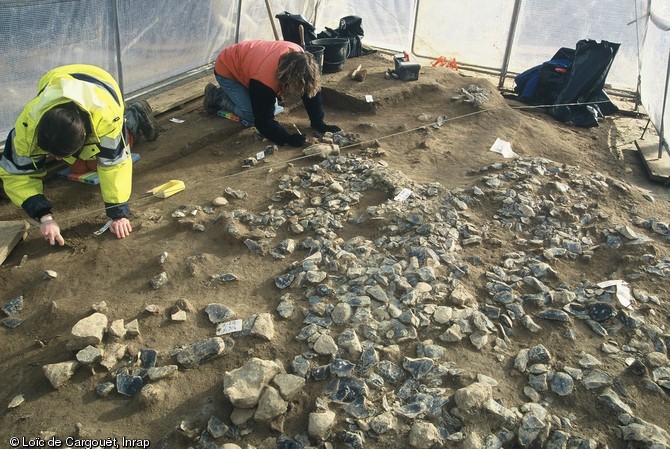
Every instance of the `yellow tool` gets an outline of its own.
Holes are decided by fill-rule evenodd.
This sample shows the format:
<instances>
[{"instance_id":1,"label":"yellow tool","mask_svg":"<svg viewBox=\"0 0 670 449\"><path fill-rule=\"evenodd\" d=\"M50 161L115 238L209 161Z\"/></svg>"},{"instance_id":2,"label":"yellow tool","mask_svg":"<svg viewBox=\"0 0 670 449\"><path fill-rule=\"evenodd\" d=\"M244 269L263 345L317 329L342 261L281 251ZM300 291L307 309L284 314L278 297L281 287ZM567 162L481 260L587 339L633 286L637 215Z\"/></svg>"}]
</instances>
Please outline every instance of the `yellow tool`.
<instances>
[{"instance_id":1,"label":"yellow tool","mask_svg":"<svg viewBox=\"0 0 670 449\"><path fill-rule=\"evenodd\" d=\"M146 192L158 197L161 198L167 198L185 189L185 185L183 181L179 180L170 180L170 181L152 189Z\"/></svg>"}]
</instances>

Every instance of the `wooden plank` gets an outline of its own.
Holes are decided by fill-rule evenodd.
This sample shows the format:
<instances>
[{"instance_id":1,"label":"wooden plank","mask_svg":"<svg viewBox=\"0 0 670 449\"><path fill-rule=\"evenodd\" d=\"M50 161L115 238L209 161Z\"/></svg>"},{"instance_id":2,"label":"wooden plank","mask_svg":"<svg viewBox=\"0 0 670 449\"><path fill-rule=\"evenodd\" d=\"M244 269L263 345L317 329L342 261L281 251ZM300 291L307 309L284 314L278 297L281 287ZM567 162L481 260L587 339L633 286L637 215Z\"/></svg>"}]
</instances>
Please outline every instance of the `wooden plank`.
<instances>
[{"instance_id":1,"label":"wooden plank","mask_svg":"<svg viewBox=\"0 0 670 449\"><path fill-rule=\"evenodd\" d=\"M205 86L210 82L214 82L213 76L211 77L203 77L151 97L147 99L153 110L155 115L157 115L179 107L184 104L203 96Z\"/></svg>"},{"instance_id":2,"label":"wooden plank","mask_svg":"<svg viewBox=\"0 0 670 449\"><path fill-rule=\"evenodd\" d=\"M0 264L2 264L13 249L19 242L27 237L27 231L30 225L25 221L0 221Z\"/></svg>"},{"instance_id":3,"label":"wooden plank","mask_svg":"<svg viewBox=\"0 0 670 449\"><path fill-rule=\"evenodd\" d=\"M641 142L635 139L635 144L648 172L650 179L662 182L670 182L670 157L664 149L659 159L658 154L658 143Z\"/></svg>"}]
</instances>

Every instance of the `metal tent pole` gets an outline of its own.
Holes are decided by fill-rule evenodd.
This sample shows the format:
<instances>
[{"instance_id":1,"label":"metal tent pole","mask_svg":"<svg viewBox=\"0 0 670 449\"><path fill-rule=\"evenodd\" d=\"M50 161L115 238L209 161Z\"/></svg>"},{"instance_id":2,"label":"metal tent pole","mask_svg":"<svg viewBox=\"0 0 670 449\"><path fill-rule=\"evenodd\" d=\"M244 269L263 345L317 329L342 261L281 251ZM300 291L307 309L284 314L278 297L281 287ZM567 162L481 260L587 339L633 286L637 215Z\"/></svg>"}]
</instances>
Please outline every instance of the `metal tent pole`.
<instances>
[{"instance_id":1,"label":"metal tent pole","mask_svg":"<svg viewBox=\"0 0 670 449\"><path fill-rule=\"evenodd\" d=\"M670 51L668 57L668 64L666 70L666 76L664 94L662 110L661 117L661 121L659 133L660 135L659 139L658 158L662 158L663 148L665 141L664 135L665 129L664 125L665 119L665 115L667 100L668 93L668 89L670 82Z\"/></svg>"},{"instance_id":2,"label":"metal tent pole","mask_svg":"<svg viewBox=\"0 0 670 449\"><path fill-rule=\"evenodd\" d=\"M117 71L117 80L119 87L121 91L125 97L125 93L123 78L123 69L121 55L120 23L119 22L118 0L112 0L113 10L115 29L115 45L116 49Z\"/></svg>"},{"instance_id":3,"label":"metal tent pole","mask_svg":"<svg viewBox=\"0 0 670 449\"><path fill-rule=\"evenodd\" d=\"M412 37L410 47L410 51L413 55L414 53L414 48L416 36L416 28L418 21L418 17L420 6L420 0L416 0L415 5L415 14L413 27L412 32Z\"/></svg>"},{"instance_id":4,"label":"metal tent pole","mask_svg":"<svg viewBox=\"0 0 670 449\"><path fill-rule=\"evenodd\" d=\"M236 25L235 36L235 42L238 43L239 41L240 30L241 16L242 4L242 0L238 0L238 8Z\"/></svg>"},{"instance_id":5,"label":"metal tent pole","mask_svg":"<svg viewBox=\"0 0 670 449\"><path fill-rule=\"evenodd\" d=\"M498 87L499 89L503 87L507 72L511 55L513 42L516 31L521 4L522 0L515 0L514 8L510 26L504 57L500 75Z\"/></svg>"}]
</instances>

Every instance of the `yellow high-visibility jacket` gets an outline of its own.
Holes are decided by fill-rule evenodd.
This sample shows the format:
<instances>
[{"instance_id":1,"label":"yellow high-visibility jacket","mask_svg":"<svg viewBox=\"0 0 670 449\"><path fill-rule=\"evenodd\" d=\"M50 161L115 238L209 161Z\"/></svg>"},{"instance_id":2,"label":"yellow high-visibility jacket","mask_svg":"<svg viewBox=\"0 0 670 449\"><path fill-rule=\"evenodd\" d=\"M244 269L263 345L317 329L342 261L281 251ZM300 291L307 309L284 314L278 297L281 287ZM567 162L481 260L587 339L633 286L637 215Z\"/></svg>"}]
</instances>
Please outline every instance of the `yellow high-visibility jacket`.
<instances>
[{"instance_id":1,"label":"yellow high-visibility jacket","mask_svg":"<svg viewBox=\"0 0 670 449\"><path fill-rule=\"evenodd\" d=\"M42 179L46 172L46 152L37 145L37 126L44 113L57 105L72 102L88 114L92 130L87 136L84 146L77 156L84 161L96 159L101 191L107 216L111 218L122 218L129 214L128 201L131 193L132 175L132 162L125 135L123 98L119 86L111 75L99 67L82 64L74 64L53 68L39 79L37 96L26 105L9 134L0 161L0 176L5 191L14 204L23 208L30 217L37 219L51 211L52 206L43 193ZM75 163L75 156L63 159L70 164Z\"/></svg>"}]
</instances>

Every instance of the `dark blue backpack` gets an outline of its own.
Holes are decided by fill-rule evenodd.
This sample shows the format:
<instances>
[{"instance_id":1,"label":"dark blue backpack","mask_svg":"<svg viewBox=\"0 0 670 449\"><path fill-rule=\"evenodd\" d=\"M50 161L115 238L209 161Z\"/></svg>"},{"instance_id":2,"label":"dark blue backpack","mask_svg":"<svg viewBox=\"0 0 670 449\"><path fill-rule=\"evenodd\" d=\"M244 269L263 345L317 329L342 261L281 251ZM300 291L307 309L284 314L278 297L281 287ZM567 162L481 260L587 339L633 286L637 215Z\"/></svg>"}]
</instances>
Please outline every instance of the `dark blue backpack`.
<instances>
[{"instance_id":1,"label":"dark blue backpack","mask_svg":"<svg viewBox=\"0 0 670 449\"><path fill-rule=\"evenodd\" d=\"M514 91L519 96L519 100L529 104L538 105L552 105L567 83L571 62L569 59L553 59L542 64L533 67L521 73L515 77L515 84Z\"/></svg>"}]
</instances>

